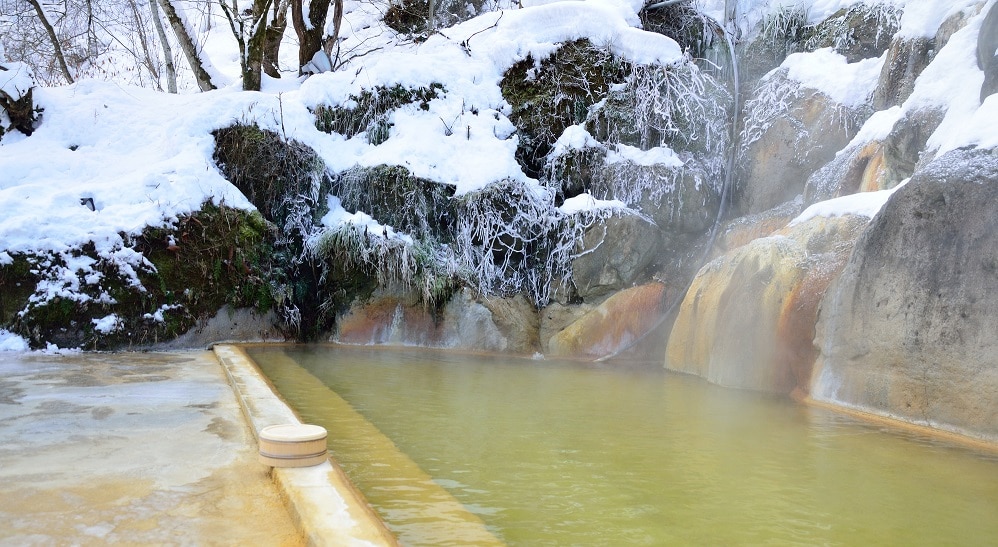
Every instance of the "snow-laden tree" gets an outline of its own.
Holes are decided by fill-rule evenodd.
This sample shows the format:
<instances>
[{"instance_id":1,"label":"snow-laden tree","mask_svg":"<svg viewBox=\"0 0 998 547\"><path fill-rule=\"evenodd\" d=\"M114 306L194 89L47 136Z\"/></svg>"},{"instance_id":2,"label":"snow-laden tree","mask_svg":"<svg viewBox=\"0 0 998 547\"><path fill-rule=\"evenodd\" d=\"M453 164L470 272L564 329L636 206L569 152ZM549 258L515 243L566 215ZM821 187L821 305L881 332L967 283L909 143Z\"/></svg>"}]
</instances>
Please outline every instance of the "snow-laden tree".
<instances>
[{"instance_id":1,"label":"snow-laden tree","mask_svg":"<svg viewBox=\"0 0 998 547\"><path fill-rule=\"evenodd\" d=\"M227 20L238 45L239 51L243 90L260 90L262 69L268 14L273 0L252 0L250 4L241 6L238 0L219 0L219 4Z\"/></svg>"}]
</instances>

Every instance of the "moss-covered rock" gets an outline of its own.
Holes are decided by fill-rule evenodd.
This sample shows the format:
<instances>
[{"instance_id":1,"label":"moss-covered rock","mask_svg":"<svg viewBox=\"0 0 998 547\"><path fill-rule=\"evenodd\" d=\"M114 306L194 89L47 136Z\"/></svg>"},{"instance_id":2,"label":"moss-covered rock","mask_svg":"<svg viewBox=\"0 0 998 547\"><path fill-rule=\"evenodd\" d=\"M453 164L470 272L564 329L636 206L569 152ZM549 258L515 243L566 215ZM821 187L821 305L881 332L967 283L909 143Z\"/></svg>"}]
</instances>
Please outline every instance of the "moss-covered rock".
<instances>
[{"instance_id":1,"label":"moss-covered rock","mask_svg":"<svg viewBox=\"0 0 998 547\"><path fill-rule=\"evenodd\" d=\"M804 29L806 38L801 46L803 51L814 51L818 49L830 47L844 56L850 64L868 58L879 57L890 46L892 38L899 28L900 24L901 9L893 5L857 3L849 7L840 9L819 23Z\"/></svg>"},{"instance_id":2,"label":"moss-covered rock","mask_svg":"<svg viewBox=\"0 0 998 547\"><path fill-rule=\"evenodd\" d=\"M271 256L276 231L257 213L205 204L199 211L180 217L173 225L145 229L139 236L122 235L123 247L99 251L92 243L62 254L38 255L17 255L11 263L0 267L0 320L36 348L52 343L62 347L81 347L87 349L109 349L150 344L173 339L226 307L268 310L273 306Z\"/></svg>"},{"instance_id":3,"label":"moss-covered rock","mask_svg":"<svg viewBox=\"0 0 998 547\"><path fill-rule=\"evenodd\" d=\"M442 84L433 83L426 87L408 88L401 85L390 87L379 86L356 95L351 95L344 105L335 107L323 105L318 106L314 111L316 128L327 133L338 133L349 139L363 132L370 144L378 145L389 139L391 126L389 119L390 112L405 105L414 105L423 110L428 110L430 101L444 95L445 90Z\"/></svg>"},{"instance_id":4,"label":"moss-covered rock","mask_svg":"<svg viewBox=\"0 0 998 547\"><path fill-rule=\"evenodd\" d=\"M569 126L581 124L587 121L591 107L606 97L612 85L622 82L629 69L629 63L614 55L607 48L599 48L586 39L565 43L546 59L535 59L529 56L507 70L500 84L503 96L512 107L510 119L517 128L519 140L516 156L525 173L534 178L540 178L544 170L545 161L555 142Z\"/></svg>"},{"instance_id":5,"label":"moss-covered rock","mask_svg":"<svg viewBox=\"0 0 998 547\"><path fill-rule=\"evenodd\" d=\"M254 125L237 124L214 131L216 145L213 157L226 179L236 186L267 218L283 229L288 229L287 223L296 224L313 220L322 213L320 196L324 180L325 166L322 160L314 150L296 140L286 141L273 131L265 130Z\"/></svg>"},{"instance_id":6,"label":"moss-covered rock","mask_svg":"<svg viewBox=\"0 0 998 547\"><path fill-rule=\"evenodd\" d=\"M431 238L441 241L452 241L456 215L455 206L451 199L456 190L453 185L443 184L413 176L411 172L400 166L380 165L373 167L358 167L347 171L335 177L332 187L333 194L339 197L344 208L350 211L363 211L382 223L402 232L421 238Z\"/></svg>"},{"instance_id":7,"label":"moss-covered rock","mask_svg":"<svg viewBox=\"0 0 998 547\"><path fill-rule=\"evenodd\" d=\"M706 58L723 31L712 18L706 16L691 3L681 2L654 9L643 9L640 14L643 29L650 32L655 32L673 38L686 51L696 58Z\"/></svg>"},{"instance_id":8,"label":"moss-covered rock","mask_svg":"<svg viewBox=\"0 0 998 547\"><path fill-rule=\"evenodd\" d=\"M18 312L25 308L37 282L37 276L31 272L32 264L28 257L23 254L16 253L7 255L11 260L0 260L0 328L11 325L15 321Z\"/></svg>"},{"instance_id":9,"label":"moss-covered rock","mask_svg":"<svg viewBox=\"0 0 998 547\"><path fill-rule=\"evenodd\" d=\"M496 4L489 0L432 0L397 0L393 0L389 5L383 17L384 23L390 28L417 41L425 40L435 29L448 27L490 10ZM429 11L432 4L433 12Z\"/></svg>"},{"instance_id":10,"label":"moss-covered rock","mask_svg":"<svg viewBox=\"0 0 998 547\"><path fill-rule=\"evenodd\" d=\"M323 307L324 299L318 292L322 274L305 244L315 231L319 220L326 211L330 180L323 161L314 150L296 140L286 141L276 133L249 125L237 124L214 132L216 143L214 158L222 172L261 212L265 218L278 226L273 248L275 299L287 331L299 339L310 340L328 327L324 322L328 314Z\"/></svg>"}]
</instances>

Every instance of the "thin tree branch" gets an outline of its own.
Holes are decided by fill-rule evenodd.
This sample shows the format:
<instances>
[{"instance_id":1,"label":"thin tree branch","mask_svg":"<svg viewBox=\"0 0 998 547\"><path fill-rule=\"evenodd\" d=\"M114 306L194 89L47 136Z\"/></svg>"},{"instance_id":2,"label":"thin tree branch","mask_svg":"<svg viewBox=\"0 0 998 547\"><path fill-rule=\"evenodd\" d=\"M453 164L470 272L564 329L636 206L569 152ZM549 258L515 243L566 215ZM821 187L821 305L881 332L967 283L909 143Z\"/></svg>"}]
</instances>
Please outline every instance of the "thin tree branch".
<instances>
[{"instance_id":1,"label":"thin tree branch","mask_svg":"<svg viewBox=\"0 0 998 547\"><path fill-rule=\"evenodd\" d=\"M54 51L54 53L64 77L70 83L74 83L74 79L67 65L61 45L54 29L44 9L41 5L38 0L27 0L33 7L51 41Z\"/></svg>"}]
</instances>

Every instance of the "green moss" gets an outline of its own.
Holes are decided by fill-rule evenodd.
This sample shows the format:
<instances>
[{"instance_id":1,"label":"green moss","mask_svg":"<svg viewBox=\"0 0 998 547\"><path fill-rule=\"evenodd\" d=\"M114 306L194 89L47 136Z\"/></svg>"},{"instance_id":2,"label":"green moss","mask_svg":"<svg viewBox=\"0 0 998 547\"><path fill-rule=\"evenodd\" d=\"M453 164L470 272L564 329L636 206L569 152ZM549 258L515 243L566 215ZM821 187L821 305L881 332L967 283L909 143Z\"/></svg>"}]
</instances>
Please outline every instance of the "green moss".
<instances>
[{"instance_id":1,"label":"green moss","mask_svg":"<svg viewBox=\"0 0 998 547\"><path fill-rule=\"evenodd\" d=\"M507 70L500 84L503 96L512 107L510 119L516 126L519 140L516 156L525 173L539 179L543 172L546 158L555 142L568 126L584 123L588 119L590 108L606 97L612 85L623 81L630 68L629 64L610 53L607 48L598 48L585 38L565 44L549 57L538 61L529 56Z\"/></svg>"},{"instance_id":2,"label":"green moss","mask_svg":"<svg viewBox=\"0 0 998 547\"><path fill-rule=\"evenodd\" d=\"M300 142L283 140L278 134L253 125L238 124L213 131L216 143L213 157L225 177L233 184L271 221L283 228L289 219L296 222L300 216L314 213L321 195L325 169L324 163L315 151Z\"/></svg>"},{"instance_id":3,"label":"green moss","mask_svg":"<svg viewBox=\"0 0 998 547\"><path fill-rule=\"evenodd\" d=\"M455 212L452 197L457 189L453 186L413 176L405 167L381 165L373 167L352 169L338 176L332 184L333 193L339 196L344 207L351 211L364 211L381 223L418 238L432 238L443 241L452 240Z\"/></svg>"},{"instance_id":4,"label":"green moss","mask_svg":"<svg viewBox=\"0 0 998 547\"><path fill-rule=\"evenodd\" d=\"M5 265L0 265L0 328L10 328L16 318L17 313L26 306L37 282L37 277L31 272L32 264L24 254L12 254L12 262Z\"/></svg>"},{"instance_id":5,"label":"green moss","mask_svg":"<svg viewBox=\"0 0 998 547\"><path fill-rule=\"evenodd\" d=\"M264 311L273 308L271 256L276 232L259 214L206 203L199 211L181 217L170 227L146 228L139 236L122 236L127 245L144 256L149 264L131 268L139 281L117 263L101 256L91 243L71 252L72 257L92 259L90 271L77 270L78 288L69 296L44 298L41 282L52 282L65 276L66 261L60 255L16 256L14 263L0 268L2 310L13 331L27 338L34 347L44 347L46 343L90 349L112 349L167 340L185 332L226 305L241 308L251 307ZM117 316L118 328L106 333L95 330L95 322L112 314Z\"/></svg>"},{"instance_id":6,"label":"green moss","mask_svg":"<svg viewBox=\"0 0 998 547\"><path fill-rule=\"evenodd\" d=\"M409 88L399 85L391 87L378 86L371 90L365 90L359 95L351 95L347 103L351 107L332 107L321 105L314 110L316 128L327 133L337 133L349 138L365 132L369 143L377 146L389 139L391 126L389 119L389 112L409 104L417 104L420 109L428 110L430 101L442 96L445 92L443 84L433 83L426 87Z\"/></svg>"},{"instance_id":7,"label":"green moss","mask_svg":"<svg viewBox=\"0 0 998 547\"><path fill-rule=\"evenodd\" d=\"M640 14L643 29L650 32L655 32L672 38L686 51L695 58L700 59L708 57L708 51L712 48L719 33L723 32L712 19L704 15L690 3L683 2L651 10L643 10Z\"/></svg>"},{"instance_id":8,"label":"green moss","mask_svg":"<svg viewBox=\"0 0 998 547\"><path fill-rule=\"evenodd\" d=\"M403 0L391 2L382 19L388 27L401 34L408 35L425 40L425 33L430 29L429 8L429 0Z\"/></svg>"}]
</instances>

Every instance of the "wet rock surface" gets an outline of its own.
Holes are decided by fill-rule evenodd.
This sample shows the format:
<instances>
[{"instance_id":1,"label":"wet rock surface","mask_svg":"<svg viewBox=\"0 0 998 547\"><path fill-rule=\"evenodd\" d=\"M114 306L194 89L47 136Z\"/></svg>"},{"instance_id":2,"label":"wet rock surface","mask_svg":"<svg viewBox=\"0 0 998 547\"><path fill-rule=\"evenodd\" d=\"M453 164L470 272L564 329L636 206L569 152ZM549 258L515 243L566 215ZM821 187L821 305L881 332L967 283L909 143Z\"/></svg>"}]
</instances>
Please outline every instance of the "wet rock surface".
<instances>
[{"instance_id":1,"label":"wet rock surface","mask_svg":"<svg viewBox=\"0 0 998 547\"><path fill-rule=\"evenodd\" d=\"M682 304L670 336L665 359L665 368L697 375L719 385L786 394L807 393L815 354L812 347L818 304L828 285L845 263L853 242L868 221L864 217L845 216L833 218L817 217L806 222L779 230L771 236L754 240L716 259L700 270Z\"/></svg>"},{"instance_id":2,"label":"wet rock surface","mask_svg":"<svg viewBox=\"0 0 998 547\"><path fill-rule=\"evenodd\" d=\"M365 301L355 303L348 312L339 318L337 331L331 335L330 340L346 344L377 345L403 345L530 354L538 350L539 320L532 304L522 295L508 298L479 299L469 290L461 290L438 310L428 309L413 298L398 294L380 293Z\"/></svg>"},{"instance_id":3,"label":"wet rock surface","mask_svg":"<svg viewBox=\"0 0 998 547\"><path fill-rule=\"evenodd\" d=\"M606 357L625 349L652 329L665 310L664 296L665 286L659 283L650 283L618 292L551 337L546 344L550 355L592 358Z\"/></svg>"},{"instance_id":4,"label":"wet rock surface","mask_svg":"<svg viewBox=\"0 0 998 547\"><path fill-rule=\"evenodd\" d=\"M994 335L998 330L998 220L993 211L998 198L998 153L987 150L957 150L932 161L893 196L857 243L854 252L841 276L824 298L816 342L820 349L813 391L814 398L992 439L998 437L998 345Z\"/></svg>"},{"instance_id":5,"label":"wet rock surface","mask_svg":"<svg viewBox=\"0 0 998 547\"><path fill-rule=\"evenodd\" d=\"M811 89L800 88L787 96L783 105L771 112L767 112L771 107L763 100L747 103L747 108L763 110L749 113L750 118L756 118L757 129L747 132L740 156L741 171L736 178L735 206L744 214L758 213L790 200L803 192L810 175L833 159L837 151L845 147L855 133L856 127L851 121L849 109L837 103L822 93ZM774 87L796 85L788 81L770 83L758 92L764 94ZM781 79L785 76L775 75L770 78Z\"/></svg>"}]
</instances>

